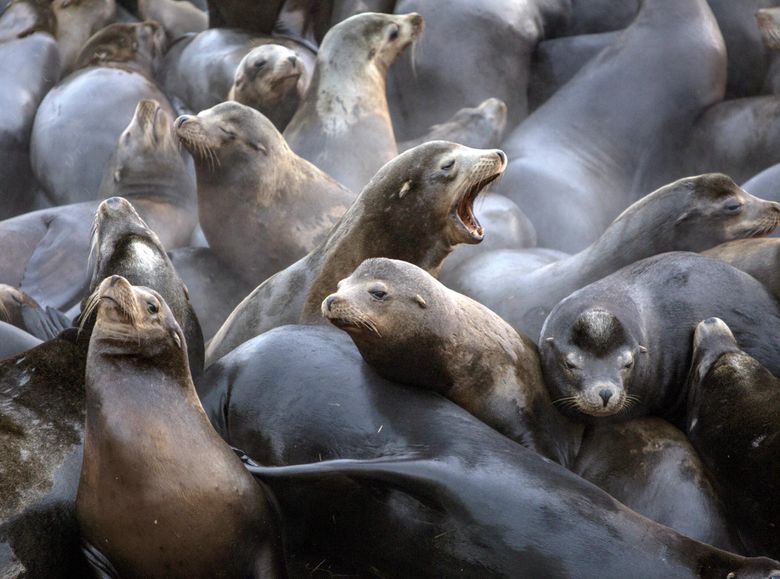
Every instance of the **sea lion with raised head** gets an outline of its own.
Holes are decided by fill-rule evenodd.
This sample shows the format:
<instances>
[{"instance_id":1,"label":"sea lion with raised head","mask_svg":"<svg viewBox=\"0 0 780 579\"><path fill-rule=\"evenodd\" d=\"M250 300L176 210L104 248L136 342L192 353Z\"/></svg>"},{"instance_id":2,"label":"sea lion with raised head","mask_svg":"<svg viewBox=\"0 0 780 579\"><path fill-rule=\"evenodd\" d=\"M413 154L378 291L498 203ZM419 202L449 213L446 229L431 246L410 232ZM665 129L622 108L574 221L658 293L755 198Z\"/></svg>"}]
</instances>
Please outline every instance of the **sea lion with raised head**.
<instances>
[{"instance_id":1,"label":"sea lion with raised head","mask_svg":"<svg viewBox=\"0 0 780 579\"><path fill-rule=\"evenodd\" d=\"M577 427L569 424L552 405L542 378L536 346L487 308L469 298L448 289L425 271L407 262L383 258L367 259L347 278L339 282L337 291L322 301L322 315L333 324L349 334L363 357L382 377L397 382L434 390L467 410L484 422L519 443L562 464L573 463L571 440Z\"/></svg>"},{"instance_id":2,"label":"sea lion with raised head","mask_svg":"<svg viewBox=\"0 0 780 579\"><path fill-rule=\"evenodd\" d=\"M539 343L544 379L553 400L568 415L583 421L620 421L649 414L660 415L679 425L684 416L687 393L685 383L691 355L691 337L699 320L716 315L727 321L746 350L775 372L780 371L780 307L772 295L754 278L719 260L688 252L670 252L639 261L575 292L558 304L544 323Z\"/></svg>"},{"instance_id":3,"label":"sea lion with raised head","mask_svg":"<svg viewBox=\"0 0 780 579\"><path fill-rule=\"evenodd\" d=\"M395 16L377 13L362 13L337 24L326 34L318 54L315 70L308 92L284 132L284 136L294 151L354 191L360 191L380 167L397 155L398 151L388 108L385 84L387 70L400 54L416 40L423 28L423 19L416 13Z\"/></svg>"},{"instance_id":4,"label":"sea lion with raised head","mask_svg":"<svg viewBox=\"0 0 780 579\"><path fill-rule=\"evenodd\" d=\"M232 100L251 107L259 111L272 121L279 131L283 131L296 111L309 84L310 76L297 53L288 47L277 44L265 44L251 50L240 62L236 70L233 83L226 100Z\"/></svg>"},{"instance_id":5,"label":"sea lion with raised head","mask_svg":"<svg viewBox=\"0 0 780 579\"><path fill-rule=\"evenodd\" d=\"M156 291L131 285L124 277L114 275L102 281L88 307L97 311L86 363L86 411L83 460L75 510L84 542L107 559L120 576L216 577L284 578L285 571L277 525L269 498L207 421L190 376L185 338L169 307Z\"/></svg>"},{"instance_id":6,"label":"sea lion with raised head","mask_svg":"<svg viewBox=\"0 0 780 579\"><path fill-rule=\"evenodd\" d=\"M154 99L171 115L171 108L166 97L154 83L154 70L164 51L165 34L156 22L134 24L116 24L106 27L91 38L78 58L85 65L64 79L48 93L41 103L35 118L30 145L33 171L53 205L95 200L106 167L119 137L132 118L140 99Z\"/></svg>"},{"instance_id":7,"label":"sea lion with raised head","mask_svg":"<svg viewBox=\"0 0 780 579\"><path fill-rule=\"evenodd\" d=\"M387 164L374 176L327 238L307 256L265 281L240 303L209 344L206 363L210 364L248 339L276 326L292 323L317 323L321 321L320 306L323 299L336 288L336 284L366 259L372 257L389 257L414 263L436 276L445 258L458 243L480 243L485 232L473 213L474 200L484 188L501 175L506 165L506 156L501 150L477 150L442 141L432 141L405 152Z\"/></svg>"},{"instance_id":8,"label":"sea lion with raised head","mask_svg":"<svg viewBox=\"0 0 780 579\"><path fill-rule=\"evenodd\" d=\"M721 495L728 506L749 554L760 552L770 556L780 556L780 501L774 488L776 479L773 475L780 468L780 380L756 359L744 352L728 326L718 318L709 318L699 323L694 334L687 414L687 434L720 486Z\"/></svg>"},{"instance_id":9,"label":"sea lion with raised head","mask_svg":"<svg viewBox=\"0 0 780 579\"><path fill-rule=\"evenodd\" d=\"M270 120L254 109L235 102L224 102L195 116L181 116L174 122L179 141L194 155L197 175L200 222L213 253L251 284L257 284L296 261L316 247L330 232L354 199L354 195L316 167L293 152ZM230 223L230 232L224 229Z\"/></svg>"},{"instance_id":10,"label":"sea lion with raised head","mask_svg":"<svg viewBox=\"0 0 780 579\"><path fill-rule=\"evenodd\" d=\"M719 174L708 174L679 180L650 193L624 211L593 244L581 252L528 272L523 251L488 253L472 258L468 267L461 270L459 277L449 276L450 287L475 299L490 308L520 331L537 340L545 318L559 301L578 289L638 260L668 251L701 251L730 240L769 234L780 222L780 205L756 198L738 187L729 177Z\"/></svg>"}]
</instances>

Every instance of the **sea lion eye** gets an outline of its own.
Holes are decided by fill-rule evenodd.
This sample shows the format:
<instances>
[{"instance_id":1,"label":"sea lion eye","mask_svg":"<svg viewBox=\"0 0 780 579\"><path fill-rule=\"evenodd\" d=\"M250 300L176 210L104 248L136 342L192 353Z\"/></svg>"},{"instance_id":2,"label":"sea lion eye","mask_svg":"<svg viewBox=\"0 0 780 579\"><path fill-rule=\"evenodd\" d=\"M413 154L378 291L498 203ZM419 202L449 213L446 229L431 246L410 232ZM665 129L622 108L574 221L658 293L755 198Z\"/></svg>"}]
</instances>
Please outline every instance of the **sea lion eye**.
<instances>
[{"instance_id":1,"label":"sea lion eye","mask_svg":"<svg viewBox=\"0 0 780 579\"><path fill-rule=\"evenodd\" d=\"M236 138L236 134L222 127L220 127L222 131L227 137L231 139L235 139Z\"/></svg>"},{"instance_id":2,"label":"sea lion eye","mask_svg":"<svg viewBox=\"0 0 780 579\"><path fill-rule=\"evenodd\" d=\"M443 170L447 170L452 168L453 167L455 163L455 159L451 159L449 160L443 164L439 167Z\"/></svg>"},{"instance_id":3,"label":"sea lion eye","mask_svg":"<svg viewBox=\"0 0 780 579\"><path fill-rule=\"evenodd\" d=\"M148 302L147 305L147 310L150 314L154 314L158 313L159 309L157 305L156 304L152 302Z\"/></svg>"},{"instance_id":4,"label":"sea lion eye","mask_svg":"<svg viewBox=\"0 0 780 579\"><path fill-rule=\"evenodd\" d=\"M390 29L389 40L394 41L398 39L400 34L400 31L397 25L395 25Z\"/></svg>"},{"instance_id":5,"label":"sea lion eye","mask_svg":"<svg viewBox=\"0 0 780 579\"><path fill-rule=\"evenodd\" d=\"M731 200L726 203L724 207L727 212L731 214L735 214L740 212L743 206L743 204L735 200Z\"/></svg>"},{"instance_id":6,"label":"sea lion eye","mask_svg":"<svg viewBox=\"0 0 780 579\"><path fill-rule=\"evenodd\" d=\"M623 366L624 369L630 369L633 365L634 362L633 359L630 359L626 361Z\"/></svg>"},{"instance_id":7,"label":"sea lion eye","mask_svg":"<svg viewBox=\"0 0 780 579\"><path fill-rule=\"evenodd\" d=\"M258 70L263 68L266 65L267 61L265 60L260 60L255 63L254 66Z\"/></svg>"},{"instance_id":8,"label":"sea lion eye","mask_svg":"<svg viewBox=\"0 0 780 579\"><path fill-rule=\"evenodd\" d=\"M383 300L387 296L387 292L384 291L379 289L371 289L373 290L369 290L369 292L372 296L373 297L378 300Z\"/></svg>"},{"instance_id":9,"label":"sea lion eye","mask_svg":"<svg viewBox=\"0 0 780 579\"><path fill-rule=\"evenodd\" d=\"M578 365L573 362L569 360L564 360L564 365L567 369L572 370L578 369Z\"/></svg>"}]
</instances>

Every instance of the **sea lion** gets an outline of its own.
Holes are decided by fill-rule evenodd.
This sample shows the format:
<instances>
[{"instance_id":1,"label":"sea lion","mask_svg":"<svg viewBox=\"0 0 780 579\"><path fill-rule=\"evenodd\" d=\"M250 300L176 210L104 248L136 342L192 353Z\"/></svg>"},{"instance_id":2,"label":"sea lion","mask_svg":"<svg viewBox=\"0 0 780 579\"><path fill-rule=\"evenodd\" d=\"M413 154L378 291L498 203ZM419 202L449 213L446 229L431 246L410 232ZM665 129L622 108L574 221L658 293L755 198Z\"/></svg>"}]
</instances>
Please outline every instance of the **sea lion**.
<instances>
[{"instance_id":1,"label":"sea lion","mask_svg":"<svg viewBox=\"0 0 780 579\"><path fill-rule=\"evenodd\" d=\"M238 28L264 34L270 34L273 30L280 12L286 0L272 0L258 4L251 0L208 0L209 28Z\"/></svg>"},{"instance_id":2,"label":"sea lion","mask_svg":"<svg viewBox=\"0 0 780 579\"><path fill-rule=\"evenodd\" d=\"M204 344L202 332L196 315L189 300L188 290L179 277L157 235L145 223L126 199L114 196L102 202L97 210L94 222L91 257L93 261L88 295L94 294L100 281L109 275L122 275L132 282L146 284L162 295L176 319L186 339L190 370L195 377L203 370ZM82 318L88 314L82 312Z\"/></svg>"},{"instance_id":3,"label":"sea lion","mask_svg":"<svg viewBox=\"0 0 780 579\"><path fill-rule=\"evenodd\" d=\"M721 494L729 507L733 518L750 553L780 554L780 502L774 489L774 477L760 475L779 472L780 431L778 427L780 415L780 381L757 360L742 350L726 323L716 317L701 322L695 330L687 414L687 434L722 489Z\"/></svg>"},{"instance_id":4,"label":"sea lion","mask_svg":"<svg viewBox=\"0 0 780 579\"><path fill-rule=\"evenodd\" d=\"M747 191L762 198L780 202L780 162L768 168L753 176L743 183L742 187Z\"/></svg>"},{"instance_id":5,"label":"sea lion","mask_svg":"<svg viewBox=\"0 0 780 579\"><path fill-rule=\"evenodd\" d=\"M74 70L75 61L89 38L112 21L116 12L116 0L53 0L51 6L57 21L57 41L61 55L61 76L64 76Z\"/></svg>"},{"instance_id":6,"label":"sea lion","mask_svg":"<svg viewBox=\"0 0 780 579\"><path fill-rule=\"evenodd\" d=\"M33 171L53 206L95 199L107 164L119 137L133 116L137 103L142 99L154 99L170 114L171 109L167 99L153 82L153 69L164 48L164 33L157 23L148 22L136 24L115 24L104 29L92 37L79 57L80 61L91 65L74 72L52 89L40 103L33 127L30 146Z\"/></svg>"},{"instance_id":7,"label":"sea lion","mask_svg":"<svg viewBox=\"0 0 780 579\"><path fill-rule=\"evenodd\" d=\"M0 44L15 39L23 38L38 32L44 32L54 37L57 31L57 22L49 0L12 0L6 8L0 4ZM56 69L58 75L59 65Z\"/></svg>"},{"instance_id":8,"label":"sea lion","mask_svg":"<svg viewBox=\"0 0 780 579\"><path fill-rule=\"evenodd\" d=\"M478 301L489 301L485 298L476 298L480 290L487 286L492 281L503 280L506 275L514 276L525 275L542 267L570 257L570 255L557 250L535 247L530 247L519 250L515 249L497 249L473 255L450 268L446 261L439 279L448 287L463 294L469 295ZM471 280L478 280L478 288L473 288L467 283Z\"/></svg>"},{"instance_id":9,"label":"sea lion","mask_svg":"<svg viewBox=\"0 0 780 579\"><path fill-rule=\"evenodd\" d=\"M686 252L670 252L639 261L577 291L559 303L549 315L542 330L539 345L544 378L553 400L567 414L583 421L618 421L649 414L661 415L678 424L684 414L687 395L685 380L690 361L692 332L701 319L715 315L728 321L744 348L774 371L780 370L780 308L771 294L754 278L717 259Z\"/></svg>"},{"instance_id":10,"label":"sea lion","mask_svg":"<svg viewBox=\"0 0 780 579\"><path fill-rule=\"evenodd\" d=\"M175 122L176 134L183 145L194 155L197 175L200 222L213 253L251 284L257 284L296 261L317 246L330 232L354 199L354 195L306 160L299 157L291 150L273 123L256 110L235 102L225 102L198 114L180 116ZM225 225L230 223L231 231L225 232Z\"/></svg>"},{"instance_id":11,"label":"sea lion","mask_svg":"<svg viewBox=\"0 0 780 579\"><path fill-rule=\"evenodd\" d=\"M302 76L310 80L313 71L316 55L316 47L305 45L295 39L283 36L258 36L240 30L219 28L212 28L199 34L178 39L170 48L166 55L159 75L160 81L166 92L173 99L178 99L188 110L182 110L181 114L201 111L225 101L234 81L235 74L242 59L254 48L268 44L281 45L296 52L304 71Z\"/></svg>"},{"instance_id":12,"label":"sea lion","mask_svg":"<svg viewBox=\"0 0 780 579\"><path fill-rule=\"evenodd\" d=\"M416 12L398 16L376 13L362 13L337 24L326 34L317 56L317 62L308 92L284 132L285 139L296 153L314 164L353 191L360 191L379 169L398 154L398 150L385 94L385 79L388 69L401 53L417 39L423 28L423 20Z\"/></svg>"},{"instance_id":13,"label":"sea lion","mask_svg":"<svg viewBox=\"0 0 780 579\"><path fill-rule=\"evenodd\" d=\"M382 377L401 383L434 390L456 403L490 426L519 443L562 464L573 463L569 441L574 429L554 408L544 385L535 344L485 307L465 296L449 290L424 270L406 262L383 258L367 259L347 278L339 282L337 291L322 301L322 315L334 325L348 333L363 357Z\"/></svg>"},{"instance_id":14,"label":"sea lion","mask_svg":"<svg viewBox=\"0 0 780 579\"><path fill-rule=\"evenodd\" d=\"M187 0L138 0L138 12L143 19L154 20L161 24L170 42L188 33L198 33L208 29L208 16L206 12L198 8Z\"/></svg>"},{"instance_id":15,"label":"sea lion","mask_svg":"<svg viewBox=\"0 0 780 579\"><path fill-rule=\"evenodd\" d=\"M9 218L32 210L39 200L36 194L37 185L30 163L30 135L38 106L58 77L60 58L56 43L50 35L45 33L35 33L23 38L0 42L0 98L0 126L4 127L0 133L0 158L4 159L0 165L0 219Z\"/></svg>"},{"instance_id":16,"label":"sea lion","mask_svg":"<svg viewBox=\"0 0 780 579\"><path fill-rule=\"evenodd\" d=\"M508 127L513 128L526 117L529 69L533 52L540 40L563 30L570 7L570 0L487 0L476 3L470 0L451 0L444 11L438 5L422 0L401 0L395 3L395 13L418 12L426 22L427 30L413 56L397 63L388 77L388 99L395 129L401 141L418 136L421 128L444 122L463 107L494 96L508 104Z\"/></svg>"},{"instance_id":17,"label":"sea lion","mask_svg":"<svg viewBox=\"0 0 780 579\"><path fill-rule=\"evenodd\" d=\"M609 0L572 0L571 12L566 30L566 36L585 35L619 30L631 24L639 11L642 0L624 0L617 4Z\"/></svg>"},{"instance_id":18,"label":"sea lion","mask_svg":"<svg viewBox=\"0 0 780 579\"><path fill-rule=\"evenodd\" d=\"M259 473L260 479L272 486L282 508L289 559L315 564L338 573L340 564L360 576L372 573L390 577L462 576L547 577L724 577L730 572L749 577L768 577L778 563L743 559L683 537L626 509L605 493L560 466L517 445L434 392L397 385L378 377L363 361L348 336L331 328L295 326L275 329L241 346L207 370L200 391L207 414L225 439L262 464L276 466L314 463ZM344 458L352 461L316 462Z\"/></svg>"},{"instance_id":19,"label":"sea lion","mask_svg":"<svg viewBox=\"0 0 780 579\"><path fill-rule=\"evenodd\" d=\"M729 177L719 174L707 174L682 179L652 192L626 209L595 242L582 252L528 272L523 270L523 251L484 254L472 260L471 269L465 269L461 278L449 279L452 289L466 294L490 308L520 331L537 340L544 320L558 302L576 290L640 259L668 251L700 251L730 240L767 234L780 223L780 205L756 198L739 188Z\"/></svg>"},{"instance_id":20,"label":"sea lion","mask_svg":"<svg viewBox=\"0 0 780 579\"><path fill-rule=\"evenodd\" d=\"M0 577L54 577L58 578L83 577L88 573L86 562L79 551L78 530L74 507L81 456L84 414L84 373L88 339L73 327L52 340L0 362L0 470L3 474L0 478Z\"/></svg>"},{"instance_id":21,"label":"sea lion","mask_svg":"<svg viewBox=\"0 0 780 579\"><path fill-rule=\"evenodd\" d=\"M103 554L120 576L217 577L285 577L285 572L276 522L268 496L211 427L196 394L189 371L185 336L161 295L148 288L132 286L124 277L114 275L102 281L94 297L96 320L90 339L85 372L86 406L83 460L75 510L84 541Z\"/></svg>"},{"instance_id":22,"label":"sea lion","mask_svg":"<svg viewBox=\"0 0 780 579\"><path fill-rule=\"evenodd\" d=\"M5 321L0 321L0 360L13 356L33 348L41 343L40 339L20 328Z\"/></svg>"},{"instance_id":23,"label":"sea lion","mask_svg":"<svg viewBox=\"0 0 780 579\"><path fill-rule=\"evenodd\" d=\"M308 87L310 79L298 55L292 50L279 44L266 44L253 49L243 57L236 69L233 84L226 98L251 107L263 113L282 132L299 106L302 97Z\"/></svg>"},{"instance_id":24,"label":"sea lion","mask_svg":"<svg viewBox=\"0 0 780 579\"><path fill-rule=\"evenodd\" d=\"M171 117L153 101L143 101L138 104L130 124L115 143L115 152L109 165L105 167L105 191L125 196L158 234L163 245L171 249L188 244L197 218L195 203L195 185L170 133ZM90 247L90 230L99 202L92 201L37 211L0 222L0 244L5 250L0 256L0 281L19 288L42 305L66 311L81 300L88 290L89 274L86 268Z\"/></svg>"},{"instance_id":25,"label":"sea lion","mask_svg":"<svg viewBox=\"0 0 780 579\"><path fill-rule=\"evenodd\" d=\"M425 135L415 139L398 143L398 151L402 152L430 140L445 140L454 142L474 148L493 148L499 146L507 122L507 105L499 99L489 98L475 107L462 108L454 114L452 118L443 123L432 126Z\"/></svg>"},{"instance_id":26,"label":"sea lion","mask_svg":"<svg viewBox=\"0 0 780 579\"><path fill-rule=\"evenodd\" d=\"M537 229L538 245L574 254L597 240L617 215L642 195L678 177L666 175L668 167L687 138L694 121L706 108L722 100L725 83L726 52L716 21L705 0L646 0L635 20L607 50L602 51L504 140L511 166L495 191L506 195L521 207ZM662 79L649 85L646 81L661 66L666 71ZM609 86L622 86L620 91L604 90Z\"/></svg>"},{"instance_id":27,"label":"sea lion","mask_svg":"<svg viewBox=\"0 0 780 579\"><path fill-rule=\"evenodd\" d=\"M410 262L436 275L445 257L458 243L479 243L485 235L473 212L474 200L484 188L501 175L506 165L506 156L501 150L477 150L442 141L432 141L403 153L384 166L364 189L326 239L308 255L260 285L239 304L211 341L207 349L206 364L210 364L243 342L271 328L288 323L320 323L320 304L336 285L366 259L372 257L389 257Z\"/></svg>"},{"instance_id":28,"label":"sea lion","mask_svg":"<svg viewBox=\"0 0 780 579\"><path fill-rule=\"evenodd\" d=\"M17 288L4 284L0 284L0 320L7 322L41 340L47 340L53 338L70 325L70 321L64 315L49 307L43 308L32 298Z\"/></svg>"},{"instance_id":29,"label":"sea lion","mask_svg":"<svg viewBox=\"0 0 780 579\"><path fill-rule=\"evenodd\" d=\"M716 246L702 253L705 255L719 259L750 275L759 281L775 296L780 300L780 273L776 267L780 259L780 239L774 238L737 240Z\"/></svg>"}]
</instances>

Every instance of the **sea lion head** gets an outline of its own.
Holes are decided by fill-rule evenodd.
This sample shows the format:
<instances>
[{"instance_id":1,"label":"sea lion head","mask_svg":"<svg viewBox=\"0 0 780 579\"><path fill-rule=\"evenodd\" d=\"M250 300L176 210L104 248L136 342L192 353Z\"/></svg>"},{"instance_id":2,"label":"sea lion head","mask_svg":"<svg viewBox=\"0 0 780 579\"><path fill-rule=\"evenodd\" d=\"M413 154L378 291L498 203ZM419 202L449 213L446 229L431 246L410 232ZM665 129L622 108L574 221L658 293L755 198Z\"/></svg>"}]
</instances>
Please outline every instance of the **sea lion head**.
<instances>
[{"instance_id":1,"label":"sea lion head","mask_svg":"<svg viewBox=\"0 0 780 579\"><path fill-rule=\"evenodd\" d=\"M632 380L643 364L647 351L636 339L618 316L604 306L594 306L581 312L563 332L551 332L546 326L543 330L540 351L547 383L554 403L563 409L576 414L597 417L613 416L630 410L639 400L629 392Z\"/></svg>"},{"instance_id":2,"label":"sea lion head","mask_svg":"<svg viewBox=\"0 0 780 579\"><path fill-rule=\"evenodd\" d=\"M365 12L346 19L330 29L323 39L318 58L325 58L335 62L340 60L369 62L385 71L408 46L417 40L422 33L424 26L422 17L416 13L399 15Z\"/></svg>"},{"instance_id":3,"label":"sea lion head","mask_svg":"<svg viewBox=\"0 0 780 579\"><path fill-rule=\"evenodd\" d=\"M255 109L229 100L195 115L181 115L174 123L174 128L179 139L184 146L193 156L200 179L210 174L218 174L221 166L234 167L238 164L255 163L285 155L291 152L284 138L269 119ZM274 163L268 163L270 171Z\"/></svg>"},{"instance_id":4,"label":"sea lion head","mask_svg":"<svg viewBox=\"0 0 780 579\"><path fill-rule=\"evenodd\" d=\"M743 190L728 176L716 172L683 179L670 185L670 191L682 196L682 203L671 220L674 226L673 235L680 240L689 251L700 251L721 243L737 239L766 236L774 230L780 222L780 207L778 203L758 198Z\"/></svg>"},{"instance_id":5,"label":"sea lion head","mask_svg":"<svg viewBox=\"0 0 780 579\"><path fill-rule=\"evenodd\" d=\"M114 23L98 31L87 41L76 59L74 70L94 66L114 65L118 66L129 65L148 75L152 75L157 68L166 48L166 39L164 30L157 22L151 21L134 23Z\"/></svg>"},{"instance_id":6,"label":"sea lion head","mask_svg":"<svg viewBox=\"0 0 780 579\"><path fill-rule=\"evenodd\" d=\"M507 121L507 107L503 100L495 98L489 98L476 107L460 109L449 122L455 125L467 127L470 134L478 135L485 143L500 143ZM439 124L430 130L435 131Z\"/></svg>"},{"instance_id":7,"label":"sea lion head","mask_svg":"<svg viewBox=\"0 0 780 579\"><path fill-rule=\"evenodd\" d=\"M485 233L474 213L474 201L483 190L503 173L507 164L507 156L500 150L474 149L446 141L430 141L405 152L383 166L365 187L355 203L360 206L370 231L383 231L384 239L397 239L397 252L394 257L416 264L435 275L446 255L459 243L475 244L481 242ZM417 255L424 247L428 257Z\"/></svg>"},{"instance_id":8,"label":"sea lion head","mask_svg":"<svg viewBox=\"0 0 780 579\"><path fill-rule=\"evenodd\" d=\"M147 287L133 286L122 276L114 275L104 279L87 301L85 313L88 318L95 311L96 319L90 340L90 357L94 348L102 355L132 356L147 359L157 359L166 365L187 364L186 345L184 336L169 307L157 292Z\"/></svg>"},{"instance_id":9,"label":"sea lion head","mask_svg":"<svg viewBox=\"0 0 780 579\"><path fill-rule=\"evenodd\" d=\"M299 97L302 91L301 78L305 70L299 55L294 51L284 46L276 44L266 44L255 48L243 57L236 70L232 92L234 99L246 104L250 104L259 110L273 106L292 93Z\"/></svg>"}]
</instances>

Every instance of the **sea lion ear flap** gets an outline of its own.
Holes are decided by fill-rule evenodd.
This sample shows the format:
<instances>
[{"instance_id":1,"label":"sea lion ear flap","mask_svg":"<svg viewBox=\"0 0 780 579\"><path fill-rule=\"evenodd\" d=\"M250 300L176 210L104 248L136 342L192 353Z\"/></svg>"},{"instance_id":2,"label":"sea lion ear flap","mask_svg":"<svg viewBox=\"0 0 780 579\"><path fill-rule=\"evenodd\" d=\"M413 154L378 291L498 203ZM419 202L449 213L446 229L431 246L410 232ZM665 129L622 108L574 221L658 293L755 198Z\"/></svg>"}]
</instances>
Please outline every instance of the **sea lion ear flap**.
<instances>
[{"instance_id":1,"label":"sea lion ear flap","mask_svg":"<svg viewBox=\"0 0 780 579\"><path fill-rule=\"evenodd\" d=\"M426 309L427 308L427 304L423 297L421 295L417 294L416 294L414 298L414 299L422 309Z\"/></svg>"},{"instance_id":2,"label":"sea lion ear flap","mask_svg":"<svg viewBox=\"0 0 780 579\"><path fill-rule=\"evenodd\" d=\"M179 335L176 331L171 331L171 335L177 347L180 349L182 348L182 344L181 339Z\"/></svg>"},{"instance_id":3,"label":"sea lion ear flap","mask_svg":"<svg viewBox=\"0 0 780 579\"><path fill-rule=\"evenodd\" d=\"M555 339L551 336L544 339L545 344L546 344L553 347L555 346Z\"/></svg>"},{"instance_id":4,"label":"sea lion ear flap","mask_svg":"<svg viewBox=\"0 0 780 579\"><path fill-rule=\"evenodd\" d=\"M640 345L638 349L639 351L639 353L646 354L648 351L646 347Z\"/></svg>"},{"instance_id":5,"label":"sea lion ear flap","mask_svg":"<svg viewBox=\"0 0 780 579\"><path fill-rule=\"evenodd\" d=\"M398 198L401 199L408 193L411 188L411 180L406 180L408 181L405 181L400 190L398 194Z\"/></svg>"}]
</instances>

